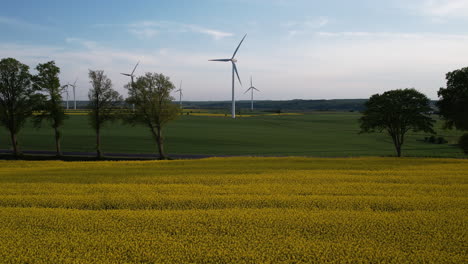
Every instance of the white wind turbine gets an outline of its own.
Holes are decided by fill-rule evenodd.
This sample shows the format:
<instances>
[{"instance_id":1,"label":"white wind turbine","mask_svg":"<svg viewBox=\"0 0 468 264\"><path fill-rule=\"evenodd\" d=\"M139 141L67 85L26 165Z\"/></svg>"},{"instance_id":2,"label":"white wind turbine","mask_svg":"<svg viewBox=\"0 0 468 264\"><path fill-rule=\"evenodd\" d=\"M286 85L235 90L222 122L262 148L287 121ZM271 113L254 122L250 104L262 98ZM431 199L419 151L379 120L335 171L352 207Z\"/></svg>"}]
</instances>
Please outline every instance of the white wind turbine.
<instances>
[{"instance_id":1,"label":"white wind turbine","mask_svg":"<svg viewBox=\"0 0 468 264\"><path fill-rule=\"evenodd\" d=\"M253 104L253 98L254 90L258 91L259 93L260 91L258 89L253 86L252 82L252 78L251 76L250 81L251 85L250 86L244 93L244 94L248 92L249 91L251 91L251 111L255 110L254 109Z\"/></svg>"},{"instance_id":2,"label":"white wind turbine","mask_svg":"<svg viewBox=\"0 0 468 264\"><path fill-rule=\"evenodd\" d=\"M77 108L76 101L76 85L77 79L76 79L73 85L69 83L68 82L67 87L70 86L74 87L73 88L73 94L74 106L74 110L78 109ZM68 100L68 87L67 89L67 102ZM68 106L68 101L67 103L67 108Z\"/></svg>"},{"instance_id":3,"label":"white wind turbine","mask_svg":"<svg viewBox=\"0 0 468 264\"><path fill-rule=\"evenodd\" d=\"M182 107L182 95L183 97L182 88L182 82L181 80L179 89L174 92L179 92L179 102L181 109Z\"/></svg>"},{"instance_id":4,"label":"white wind turbine","mask_svg":"<svg viewBox=\"0 0 468 264\"><path fill-rule=\"evenodd\" d=\"M139 61L138 61L133 70L130 74L128 73L121 73L122 75L129 76L131 79L131 84L133 88L134 82L134 75L135 77L134 73L136 69L139 64ZM135 110L135 106L134 104L132 105L133 111Z\"/></svg>"},{"instance_id":5,"label":"white wind turbine","mask_svg":"<svg viewBox=\"0 0 468 264\"><path fill-rule=\"evenodd\" d=\"M67 84L62 86L62 88L64 88L63 92L66 93L66 109L69 110L69 93L68 89L70 85L71 86L68 82Z\"/></svg>"},{"instance_id":6,"label":"white wind turbine","mask_svg":"<svg viewBox=\"0 0 468 264\"><path fill-rule=\"evenodd\" d=\"M235 58L235 56L239 49L247 34L246 34L241 41L237 47L233 55L230 59L218 59L208 60L210 61L229 62L233 63L232 64L232 118L235 118L235 94L234 90L235 84L235 73L242 87L242 83L239 76L236 65L237 61Z\"/></svg>"}]
</instances>

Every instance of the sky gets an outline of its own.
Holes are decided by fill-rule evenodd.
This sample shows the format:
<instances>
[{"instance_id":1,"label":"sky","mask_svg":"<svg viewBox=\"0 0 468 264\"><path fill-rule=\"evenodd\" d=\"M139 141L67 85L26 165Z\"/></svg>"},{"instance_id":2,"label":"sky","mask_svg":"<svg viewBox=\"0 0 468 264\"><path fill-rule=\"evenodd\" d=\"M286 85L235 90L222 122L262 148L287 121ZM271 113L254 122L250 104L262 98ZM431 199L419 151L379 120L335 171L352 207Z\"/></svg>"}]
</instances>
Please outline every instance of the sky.
<instances>
[{"instance_id":1,"label":"sky","mask_svg":"<svg viewBox=\"0 0 468 264\"><path fill-rule=\"evenodd\" d=\"M255 87L261 91L254 96L260 100L367 98L374 94L394 89L415 88L432 99L437 99L437 90L445 85L445 73L468 66L468 0L330 0L326 1L306 0L173 0L82 0L78 1L54 0L2 1L0 12L0 58L12 57L30 66L33 74L36 64L54 60L61 69L61 84L77 80L77 100L86 100L89 87L88 70L103 70L112 81L115 89L126 96L125 84L130 80L119 73L130 73L136 62L141 61L135 73L140 76L147 72L157 72L169 76L177 87L182 80L183 100L198 101L231 100L231 67L229 63L209 62L209 59L230 58L243 36L247 36L237 55L237 65L243 84L236 83L236 100L247 100L251 95L243 93L250 85L251 75Z\"/></svg>"}]
</instances>

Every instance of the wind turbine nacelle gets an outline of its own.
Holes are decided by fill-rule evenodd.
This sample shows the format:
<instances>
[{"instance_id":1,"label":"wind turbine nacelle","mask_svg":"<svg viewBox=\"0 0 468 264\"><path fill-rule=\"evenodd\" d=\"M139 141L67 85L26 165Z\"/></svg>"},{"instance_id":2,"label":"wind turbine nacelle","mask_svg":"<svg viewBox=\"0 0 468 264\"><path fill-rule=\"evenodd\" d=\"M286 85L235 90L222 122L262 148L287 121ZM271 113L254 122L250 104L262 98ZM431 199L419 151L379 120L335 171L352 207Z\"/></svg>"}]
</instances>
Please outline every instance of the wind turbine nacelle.
<instances>
[{"instance_id":1,"label":"wind turbine nacelle","mask_svg":"<svg viewBox=\"0 0 468 264\"><path fill-rule=\"evenodd\" d=\"M237 59L233 58L231 61L234 63L237 63Z\"/></svg>"}]
</instances>

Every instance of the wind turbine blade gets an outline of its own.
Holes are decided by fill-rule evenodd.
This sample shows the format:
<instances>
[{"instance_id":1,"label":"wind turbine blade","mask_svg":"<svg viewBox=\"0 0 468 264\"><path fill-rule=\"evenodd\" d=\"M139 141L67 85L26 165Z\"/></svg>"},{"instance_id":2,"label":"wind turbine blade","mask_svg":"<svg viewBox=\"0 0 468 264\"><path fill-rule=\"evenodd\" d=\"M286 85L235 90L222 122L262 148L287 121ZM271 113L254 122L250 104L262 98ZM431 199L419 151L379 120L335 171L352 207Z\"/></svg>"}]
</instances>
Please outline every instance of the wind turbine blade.
<instances>
[{"instance_id":1,"label":"wind turbine blade","mask_svg":"<svg viewBox=\"0 0 468 264\"><path fill-rule=\"evenodd\" d=\"M251 88L248 89L244 92L244 94L251 90Z\"/></svg>"},{"instance_id":2,"label":"wind turbine blade","mask_svg":"<svg viewBox=\"0 0 468 264\"><path fill-rule=\"evenodd\" d=\"M127 76L133 76L131 74L123 73L120 74Z\"/></svg>"},{"instance_id":3,"label":"wind turbine blade","mask_svg":"<svg viewBox=\"0 0 468 264\"><path fill-rule=\"evenodd\" d=\"M182 80L181 80L179 88L179 90L182 90Z\"/></svg>"},{"instance_id":4,"label":"wind turbine blade","mask_svg":"<svg viewBox=\"0 0 468 264\"><path fill-rule=\"evenodd\" d=\"M238 79L241 86L242 86L242 83L240 78L238 72L236 65L233 61L232 63L233 67Z\"/></svg>"},{"instance_id":5,"label":"wind turbine blade","mask_svg":"<svg viewBox=\"0 0 468 264\"><path fill-rule=\"evenodd\" d=\"M213 61L226 62L231 61L231 59L213 59L208 61Z\"/></svg>"},{"instance_id":6,"label":"wind turbine blade","mask_svg":"<svg viewBox=\"0 0 468 264\"><path fill-rule=\"evenodd\" d=\"M250 77L251 87L253 87L252 80L252 76Z\"/></svg>"},{"instance_id":7,"label":"wind turbine blade","mask_svg":"<svg viewBox=\"0 0 468 264\"><path fill-rule=\"evenodd\" d=\"M253 89L259 92L261 91L257 89L258 88L252 87Z\"/></svg>"},{"instance_id":8,"label":"wind turbine blade","mask_svg":"<svg viewBox=\"0 0 468 264\"><path fill-rule=\"evenodd\" d=\"M138 61L133 70L131 74L132 76L133 74L134 73L136 69L139 64L139 61Z\"/></svg>"},{"instance_id":9,"label":"wind turbine blade","mask_svg":"<svg viewBox=\"0 0 468 264\"><path fill-rule=\"evenodd\" d=\"M245 35L239 44L234 53L232 57L233 60L240 47L245 38L246 38L247 34L245 34Z\"/></svg>"}]
</instances>

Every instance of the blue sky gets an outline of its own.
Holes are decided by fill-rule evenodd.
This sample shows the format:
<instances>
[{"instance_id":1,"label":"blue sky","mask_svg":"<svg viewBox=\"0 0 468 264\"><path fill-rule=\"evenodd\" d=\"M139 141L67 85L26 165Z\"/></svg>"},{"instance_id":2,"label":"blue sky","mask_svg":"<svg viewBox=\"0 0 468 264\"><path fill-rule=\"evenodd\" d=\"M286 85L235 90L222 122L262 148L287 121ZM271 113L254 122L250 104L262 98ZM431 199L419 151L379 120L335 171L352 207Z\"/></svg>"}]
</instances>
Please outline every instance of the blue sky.
<instances>
[{"instance_id":1,"label":"blue sky","mask_svg":"<svg viewBox=\"0 0 468 264\"><path fill-rule=\"evenodd\" d=\"M124 84L129 80L119 72L128 72L137 61L142 61L136 73L157 72L168 74L177 85L183 79L184 100L230 100L230 64L209 62L208 59L230 57L243 35L248 35L238 54L238 66L244 87L236 86L236 99L249 99L243 92L248 86L248 79L253 75L254 85L262 91L256 95L258 99L309 99L362 98L391 89L414 87L435 100L438 87L444 86L445 72L468 66L468 0L363 0L347 1L280 0L124 1L46 1L16 1L3 2L0 11L0 58L13 57L34 68L38 63L54 60L62 68L61 78L62 84L78 78L78 99L85 99L89 87L87 69L103 69L112 80L116 89L125 94Z\"/></svg>"}]
</instances>

